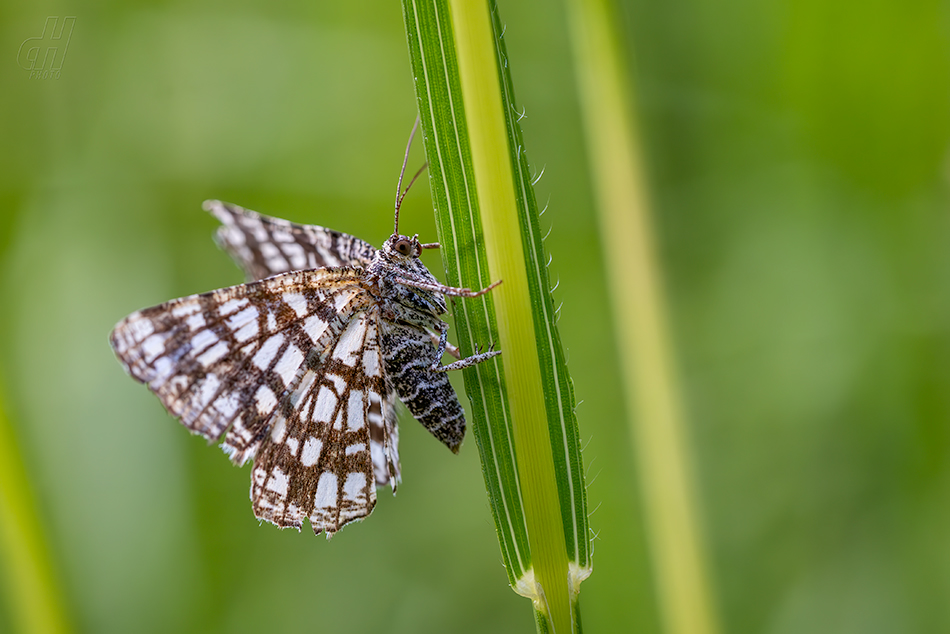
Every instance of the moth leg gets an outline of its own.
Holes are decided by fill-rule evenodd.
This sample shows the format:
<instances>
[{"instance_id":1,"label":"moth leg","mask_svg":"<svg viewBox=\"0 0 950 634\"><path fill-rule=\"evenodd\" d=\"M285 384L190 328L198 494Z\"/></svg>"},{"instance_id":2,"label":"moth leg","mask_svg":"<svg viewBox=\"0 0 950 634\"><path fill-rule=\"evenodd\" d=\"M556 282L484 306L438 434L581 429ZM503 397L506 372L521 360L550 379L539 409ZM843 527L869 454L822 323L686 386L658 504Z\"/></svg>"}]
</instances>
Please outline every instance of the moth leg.
<instances>
[{"instance_id":1,"label":"moth leg","mask_svg":"<svg viewBox=\"0 0 950 634\"><path fill-rule=\"evenodd\" d=\"M464 359L442 366L441 365L429 368L435 372L445 372L462 369L482 362L501 354L501 351L491 350L483 353L477 353Z\"/></svg>"},{"instance_id":2,"label":"moth leg","mask_svg":"<svg viewBox=\"0 0 950 634\"><path fill-rule=\"evenodd\" d=\"M393 280L402 285L428 290L440 292L446 295L464 297L477 297L486 293L498 286L503 280L499 280L480 290L476 291L466 288L462 288L447 286L438 283L434 284L428 281L419 278L407 272L403 272Z\"/></svg>"},{"instance_id":3,"label":"moth leg","mask_svg":"<svg viewBox=\"0 0 950 634\"><path fill-rule=\"evenodd\" d=\"M479 353L476 347L476 354L446 365L441 365L441 359L448 345L447 340L448 324L440 321L439 324L440 334L436 357L429 369L434 372L446 372L465 368L487 360L500 354L501 351L490 350L483 353Z\"/></svg>"},{"instance_id":4,"label":"moth leg","mask_svg":"<svg viewBox=\"0 0 950 634\"><path fill-rule=\"evenodd\" d=\"M446 342L446 346L445 351L447 352L456 359L461 359L460 351L457 347L450 343ZM438 346L440 341L440 335L437 334L427 329L432 341L433 345Z\"/></svg>"}]
</instances>

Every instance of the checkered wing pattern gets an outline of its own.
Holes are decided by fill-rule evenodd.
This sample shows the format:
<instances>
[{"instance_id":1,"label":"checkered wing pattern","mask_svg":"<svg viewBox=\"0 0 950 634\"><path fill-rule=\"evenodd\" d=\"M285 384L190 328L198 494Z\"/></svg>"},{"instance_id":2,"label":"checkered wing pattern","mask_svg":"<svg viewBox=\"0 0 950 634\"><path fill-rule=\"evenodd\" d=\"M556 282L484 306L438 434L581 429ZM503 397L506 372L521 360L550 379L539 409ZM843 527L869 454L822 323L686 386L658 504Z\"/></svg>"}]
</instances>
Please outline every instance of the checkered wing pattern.
<instances>
[{"instance_id":1,"label":"checkered wing pattern","mask_svg":"<svg viewBox=\"0 0 950 634\"><path fill-rule=\"evenodd\" d=\"M347 266L363 268L368 267L376 251L372 245L351 235L314 225L303 225L259 214L232 204L213 200L204 202L204 208L215 216L222 224L215 236L220 246L228 252L251 280L261 279L277 274L295 270Z\"/></svg>"},{"instance_id":2,"label":"checkered wing pattern","mask_svg":"<svg viewBox=\"0 0 950 634\"><path fill-rule=\"evenodd\" d=\"M220 444L237 465L253 459L251 498L256 516L282 527L300 528L306 516L315 532L331 535L347 523L368 516L376 501L376 485L396 485L399 476L393 388L388 383L382 359L379 308L363 285L362 270L339 268L295 271L256 282L183 298L134 313L118 324L111 335L113 349L130 374L157 395L167 410L193 432Z\"/></svg>"}]
</instances>

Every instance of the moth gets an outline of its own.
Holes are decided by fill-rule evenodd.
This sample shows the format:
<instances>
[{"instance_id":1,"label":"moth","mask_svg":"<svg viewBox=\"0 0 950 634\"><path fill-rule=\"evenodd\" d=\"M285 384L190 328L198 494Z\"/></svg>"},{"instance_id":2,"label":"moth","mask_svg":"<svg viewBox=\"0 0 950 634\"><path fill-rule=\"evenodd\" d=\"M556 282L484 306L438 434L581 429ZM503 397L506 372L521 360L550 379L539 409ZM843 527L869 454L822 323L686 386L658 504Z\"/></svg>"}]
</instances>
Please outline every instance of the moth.
<instances>
[{"instance_id":1,"label":"moth","mask_svg":"<svg viewBox=\"0 0 950 634\"><path fill-rule=\"evenodd\" d=\"M490 349L442 366L442 356L447 350L458 358L458 351L447 343L446 296L474 297L492 290L500 281L478 291L441 285L419 259L422 250L439 247L399 233L399 207L412 182L402 191L405 162L397 187L393 233L378 250L356 237L318 226L292 223L217 201L206 201L203 207L222 222L215 239L248 275L248 283L179 299L132 313L116 325L109 340L125 371L156 394L165 408L193 433L219 444L237 466L253 460L250 495L253 512L259 519L299 530L307 517L315 533L331 536L346 524L369 516L376 502L376 487L391 486L394 493L400 480L395 401L397 396L424 427L456 454L465 433L465 415L445 372L484 362L501 353Z\"/></svg>"}]
</instances>

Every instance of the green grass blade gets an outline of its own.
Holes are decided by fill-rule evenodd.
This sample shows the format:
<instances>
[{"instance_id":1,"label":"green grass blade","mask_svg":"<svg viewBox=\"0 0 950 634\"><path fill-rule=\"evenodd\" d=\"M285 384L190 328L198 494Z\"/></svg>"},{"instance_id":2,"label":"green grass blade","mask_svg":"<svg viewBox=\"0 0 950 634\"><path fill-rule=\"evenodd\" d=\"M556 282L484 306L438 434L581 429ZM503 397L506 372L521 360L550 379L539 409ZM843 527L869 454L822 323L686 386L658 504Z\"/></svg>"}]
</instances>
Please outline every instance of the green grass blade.
<instances>
[{"instance_id":1,"label":"green grass blade","mask_svg":"<svg viewBox=\"0 0 950 634\"><path fill-rule=\"evenodd\" d=\"M70 631L64 607L39 519L24 465L17 449L10 423L5 413L3 400L0 396L0 549L6 577L4 584L9 593L7 602L18 632L59 633Z\"/></svg>"},{"instance_id":2,"label":"green grass blade","mask_svg":"<svg viewBox=\"0 0 950 634\"><path fill-rule=\"evenodd\" d=\"M514 106L514 96L495 3L418 0L403 0L404 12L442 250L449 284L480 288L499 278L505 282L486 297L453 302L459 345L463 353L472 354L475 343L496 342L504 354L465 372L465 383L472 405L473 424L500 543L512 587L535 601L540 630L567 631L580 629L575 604L580 582L591 572L585 490L574 409L573 391L556 328L535 199Z\"/></svg>"},{"instance_id":3,"label":"green grass blade","mask_svg":"<svg viewBox=\"0 0 950 634\"><path fill-rule=\"evenodd\" d=\"M633 92L627 82L629 75L623 66L610 0L568 0L576 69L593 181L599 204L601 230L613 306L623 384L640 475L645 514L661 609L668 633L677 634L713 634L718 630L706 572L679 394L658 265L653 244L648 203L636 128L632 118Z\"/></svg>"}]
</instances>

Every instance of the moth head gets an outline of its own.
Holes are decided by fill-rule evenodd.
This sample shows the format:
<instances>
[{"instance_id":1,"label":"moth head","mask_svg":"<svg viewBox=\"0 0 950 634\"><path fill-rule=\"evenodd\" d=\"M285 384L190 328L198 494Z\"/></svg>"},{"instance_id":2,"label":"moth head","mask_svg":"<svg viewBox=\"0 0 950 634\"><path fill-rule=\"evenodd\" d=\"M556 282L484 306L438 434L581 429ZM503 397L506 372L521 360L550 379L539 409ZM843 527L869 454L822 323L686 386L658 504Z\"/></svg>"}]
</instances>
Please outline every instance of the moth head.
<instances>
[{"instance_id":1,"label":"moth head","mask_svg":"<svg viewBox=\"0 0 950 634\"><path fill-rule=\"evenodd\" d=\"M387 241L385 246L388 251L393 255L407 259L411 258L414 259L418 258L422 251L423 247L418 240L416 235L409 237L397 234L393 234Z\"/></svg>"}]
</instances>

